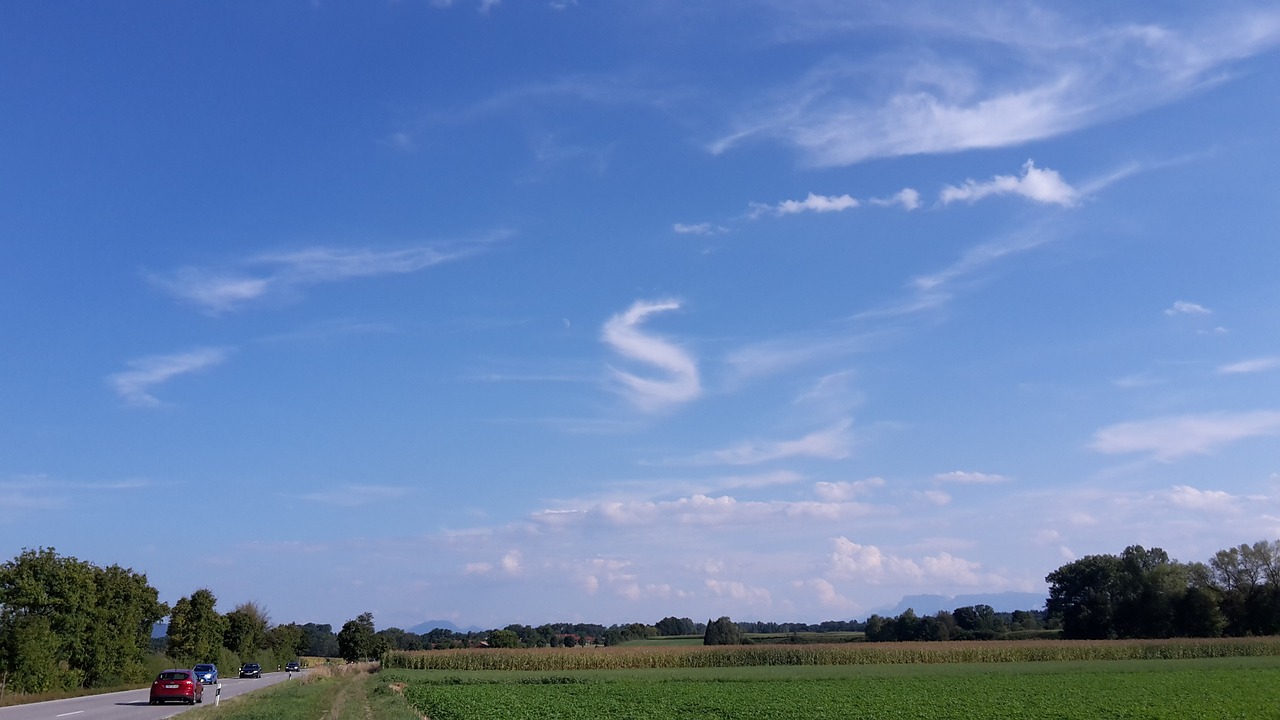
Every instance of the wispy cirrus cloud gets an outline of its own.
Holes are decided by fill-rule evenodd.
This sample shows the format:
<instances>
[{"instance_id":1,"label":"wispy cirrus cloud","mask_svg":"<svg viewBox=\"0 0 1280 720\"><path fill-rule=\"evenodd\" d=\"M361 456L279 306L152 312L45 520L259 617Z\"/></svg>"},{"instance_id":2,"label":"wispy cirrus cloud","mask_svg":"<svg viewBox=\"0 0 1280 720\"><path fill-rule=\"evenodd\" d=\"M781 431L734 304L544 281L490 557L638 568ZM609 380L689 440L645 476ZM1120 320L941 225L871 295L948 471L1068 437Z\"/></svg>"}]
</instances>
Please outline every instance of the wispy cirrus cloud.
<instances>
[{"instance_id":1,"label":"wispy cirrus cloud","mask_svg":"<svg viewBox=\"0 0 1280 720\"><path fill-rule=\"evenodd\" d=\"M501 233L484 240L453 243L426 244L387 250L360 248L314 247L288 252L262 253L219 267L185 267L166 273L149 274L148 278L153 284L179 300L195 305L207 313L217 315L237 310L253 301L296 293L309 286L378 276L411 273L476 254L490 242L506 235Z\"/></svg>"},{"instance_id":2,"label":"wispy cirrus cloud","mask_svg":"<svg viewBox=\"0 0 1280 720\"><path fill-rule=\"evenodd\" d=\"M1095 433L1091 446L1095 451L1108 454L1148 453L1155 459L1168 462L1192 454L1210 454L1225 446L1248 438L1280 435L1280 411L1267 410L1261 411L1232 413L1224 412L1162 417L1146 420L1120 423L1102 428Z\"/></svg>"},{"instance_id":3,"label":"wispy cirrus cloud","mask_svg":"<svg viewBox=\"0 0 1280 720\"><path fill-rule=\"evenodd\" d=\"M934 42L929 53L886 55L871 64L828 60L739 116L731 128L707 146L712 153L723 153L751 139L772 139L795 148L811 166L845 166L874 158L1004 147L1052 137L1127 116L1179 99L1224 79L1235 62L1274 48L1280 41L1280 14L1272 8L1212 8L1190 15L1182 26L1130 22L1091 28L1088 18L1075 19L1037 7L978 12L969 6L939 4L835 7L824 5L820 23L815 24L812 4L801 3L782 11L792 19L791 30L811 36L853 35L887 27L916 36L943 35L956 42Z\"/></svg>"},{"instance_id":4,"label":"wispy cirrus cloud","mask_svg":"<svg viewBox=\"0 0 1280 720\"><path fill-rule=\"evenodd\" d=\"M682 306L677 300L637 301L626 311L610 318L603 326L601 340L623 357L653 366L667 375L661 378L643 377L630 372L613 368L613 374L634 404L646 411L656 411L693 400L700 396L702 391L697 363L691 354L668 340L643 332L641 328L650 315L677 310Z\"/></svg>"},{"instance_id":5,"label":"wispy cirrus cloud","mask_svg":"<svg viewBox=\"0 0 1280 720\"><path fill-rule=\"evenodd\" d=\"M677 223L673 223L673 231L679 234L706 235L712 235L723 234L729 232L728 228L707 222L693 224Z\"/></svg>"},{"instance_id":6,"label":"wispy cirrus cloud","mask_svg":"<svg viewBox=\"0 0 1280 720\"><path fill-rule=\"evenodd\" d=\"M343 507L356 507L375 503L395 501L410 495L409 488L397 486L366 484L351 484L298 495L300 499L321 504Z\"/></svg>"},{"instance_id":7,"label":"wispy cirrus cloud","mask_svg":"<svg viewBox=\"0 0 1280 720\"><path fill-rule=\"evenodd\" d=\"M141 407L156 407L162 405L161 401L152 394L152 389L177 377L201 371L222 364L232 352L232 348L218 347L192 349L186 352L164 355L155 355L131 360L126 363L130 369L108 376L108 381L123 400L130 405Z\"/></svg>"},{"instance_id":8,"label":"wispy cirrus cloud","mask_svg":"<svg viewBox=\"0 0 1280 720\"><path fill-rule=\"evenodd\" d=\"M1280 368L1280 356L1271 356L1246 360L1228 364L1219 367L1217 371L1220 374L1246 374L1262 372Z\"/></svg>"},{"instance_id":9,"label":"wispy cirrus cloud","mask_svg":"<svg viewBox=\"0 0 1280 720\"><path fill-rule=\"evenodd\" d=\"M1016 194L1036 202L1072 207L1078 203L1079 192L1063 180L1057 170L1036 168L1032 160L1026 160L1020 176L1008 175L997 175L988 181L980 182L970 179L958 186L948 185L941 191L940 200L944 205L959 201L972 203L985 197Z\"/></svg>"},{"instance_id":10,"label":"wispy cirrus cloud","mask_svg":"<svg viewBox=\"0 0 1280 720\"><path fill-rule=\"evenodd\" d=\"M831 426L793 440L769 441L746 441L735 446L698 455L692 461L697 464L753 465L791 457L806 457L826 459L844 459L852 453L853 439L851 432L852 420L847 418Z\"/></svg>"},{"instance_id":11,"label":"wispy cirrus cloud","mask_svg":"<svg viewBox=\"0 0 1280 720\"><path fill-rule=\"evenodd\" d=\"M990 484L1003 483L1009 480L1006 476L988 473L964 471L953 471L934 475L934 480L939 482L963 484Z\"/></svg>"},{"instance_id":12,"label":"wispy cirrus cloud","mask_svg":"<svg viewBox=\"0 0 1280 720\"><path fill-rule=\"evenodd\" d=\"M1164 310L1164 315L1172 317L1181 315L1194 316L1206 316L1212 314L1212 310L1202 305L1192 302L1180 300L1174 302L1172 306Z\"/></svg>"}]
</instances>

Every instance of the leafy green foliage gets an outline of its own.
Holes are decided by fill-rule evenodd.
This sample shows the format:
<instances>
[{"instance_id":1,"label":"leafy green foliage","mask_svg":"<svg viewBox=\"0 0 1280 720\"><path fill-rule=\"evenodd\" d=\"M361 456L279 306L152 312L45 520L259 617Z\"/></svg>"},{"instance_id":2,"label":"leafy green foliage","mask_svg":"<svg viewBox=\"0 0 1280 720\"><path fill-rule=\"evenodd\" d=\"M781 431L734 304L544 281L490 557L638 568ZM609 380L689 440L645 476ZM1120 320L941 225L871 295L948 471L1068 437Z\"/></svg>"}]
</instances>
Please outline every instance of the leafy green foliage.
<instances>
[{"instance_id":1,"label":"leafy green foliage","mask_svg":"<svg viewBox=\"0 0 1280 720\"><path fill-rule=\"evenodd\" d=\"M743 643L743 635L741 629L727 616L708 622L703 641L703 645L737 645Z\"/></svg>"},{"instance_id":2,"label":"leafy green foliage","mask_svg":"<svg viewBox=\"0 0 1280 720\"><path fill-rule=\"evenodd\" d=\"M72 557L59 557L54 549L25 550L15 559L0 565L0 672L8 673L10 690L27 693L115 685L143 680L150 646L150 627L169 611L143 575L114 565L104 569Z\"/></svg>"},{"instance_id":3,"label":"leafy green foliage","mask_svg":"<svg viewBox=\"0 0 1280 720\"><path fill-rule=\"evenodd\" d=\"M214 662L224 644L226 621L216 610L216 597L209 589L199 589L190 596L179 599L172 609L168 631L168 654L185 665L201 662Z\"/></svg>"}]
</instances>

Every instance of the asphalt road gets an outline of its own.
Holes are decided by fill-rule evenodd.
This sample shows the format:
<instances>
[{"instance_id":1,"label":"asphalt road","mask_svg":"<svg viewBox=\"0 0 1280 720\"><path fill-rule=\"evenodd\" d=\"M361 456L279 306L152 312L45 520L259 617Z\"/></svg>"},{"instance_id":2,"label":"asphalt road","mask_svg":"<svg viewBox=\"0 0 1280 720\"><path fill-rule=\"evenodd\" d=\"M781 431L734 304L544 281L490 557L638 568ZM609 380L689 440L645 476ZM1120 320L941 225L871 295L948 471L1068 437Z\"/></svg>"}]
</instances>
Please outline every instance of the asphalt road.
<instances>
[{"instance_id":1,"label":"asphalt road","mask_svg":"<svg viewBox=\"0 0 1280 720\"><path fill-rule=\"evenodd\" d=\"M213 705L215 698L216 686L206 685L204 691L204 704L192 706L173 704L149 706L149 688L0 708L0 720L155 720L172 717L190 709ZM222 678L221 701L289 679L285 672L266 673L259 679Z\"/></svg>"}]
</instances>

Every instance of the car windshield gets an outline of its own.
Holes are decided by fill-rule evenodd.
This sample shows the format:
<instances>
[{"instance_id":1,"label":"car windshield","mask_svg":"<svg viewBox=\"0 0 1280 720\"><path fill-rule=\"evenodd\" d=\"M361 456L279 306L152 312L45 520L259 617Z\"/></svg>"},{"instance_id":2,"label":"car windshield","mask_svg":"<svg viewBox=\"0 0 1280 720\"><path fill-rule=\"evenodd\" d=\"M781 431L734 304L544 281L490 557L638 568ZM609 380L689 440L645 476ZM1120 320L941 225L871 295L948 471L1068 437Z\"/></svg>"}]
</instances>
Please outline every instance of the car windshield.
<instances>
[{"instance_id":1,"label":"car windshield","mask_svg":"<svg viewBox=\"0 0 1280 720\"><path fill-rule=\"evenodd\" d=\"M213 665L209 664L198 664L193 668L197 672L206 672L211 671L215 669Z\"/></svg>"}]
</instances>

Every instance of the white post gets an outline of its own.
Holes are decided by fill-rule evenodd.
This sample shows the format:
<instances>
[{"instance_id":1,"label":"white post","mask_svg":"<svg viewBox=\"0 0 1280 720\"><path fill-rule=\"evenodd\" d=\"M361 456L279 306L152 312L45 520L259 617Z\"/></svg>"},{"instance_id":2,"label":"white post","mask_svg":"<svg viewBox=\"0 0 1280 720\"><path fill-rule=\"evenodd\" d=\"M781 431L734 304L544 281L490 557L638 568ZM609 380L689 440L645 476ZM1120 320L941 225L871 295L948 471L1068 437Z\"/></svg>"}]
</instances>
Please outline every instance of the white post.
<instances>
[{"instance_id":1,"label":"white post","mask_svg":"<svg viewBox=\"0 0 1280 720\"><path fill-rule=\"evenodd\" d=\"M220 679L216 685L215 692L215 700L214 705L216 706L219 704L222 685Z\"/></svg>"}]
</instances>

